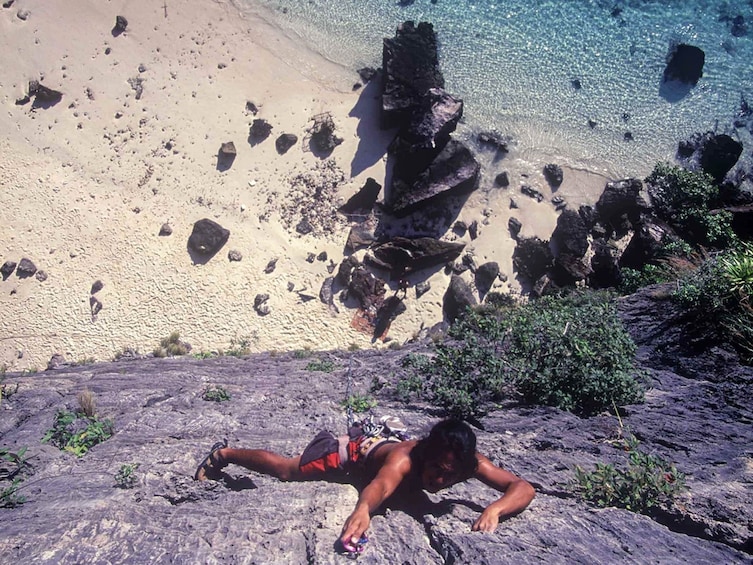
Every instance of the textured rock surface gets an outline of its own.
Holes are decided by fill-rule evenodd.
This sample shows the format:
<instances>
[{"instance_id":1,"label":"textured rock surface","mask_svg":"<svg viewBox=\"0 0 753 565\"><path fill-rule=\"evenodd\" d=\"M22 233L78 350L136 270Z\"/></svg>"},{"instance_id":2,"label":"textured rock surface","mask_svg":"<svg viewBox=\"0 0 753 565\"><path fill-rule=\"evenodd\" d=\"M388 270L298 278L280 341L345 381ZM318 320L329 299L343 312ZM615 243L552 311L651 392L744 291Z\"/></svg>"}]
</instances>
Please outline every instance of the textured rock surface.
<instances>
[{"instance_id":1,"label":"textured rock surface","mask_svg":"<svg viewBox=\"0 0 753 565\"><path fill-rule=\"evenodd\" d=\"M333 551L333 544L358 495L351 485L325 482L285 483L230 466L231 483L192 481L195 466L216 439L227 438L231 446L256 446L295 456L319 429L345 430L345 416L340 405L350 377L352 393L367 394L375 377L385 381L400 373L399 360L415 346L406 346L402 351L317 353L336 367L330 373L305 370L313 358L291 354L262 354L244 359L150 359L62 368L33 375L6 375L6 382L19 384L18 392L0 404L0 445L17 450L26 445L34 471L21 485L28 502L14 509L0 509L0 556L7 563L343 563L347 560ZM673 330L674 312L659 288L621 300L619 309L639 344L639 357L648 370L652 386L644 404L627 407L621 423L640 438L644 449L675 462L687 476L689 491L680 498L680 510L651 518L616 509L594 509L573 497L565 487L575 464L591 469L598 462L622 463L626 454L613 443L621 428L613 414L582 419L552 408L505 405L484 419L485 430L478 432L480 450L496 462L533 482L539 495L525 512L502 523L494 534L472 533L469 526L494 493L474 480L434 495L405 497L374 517L362 563L750 563L753 514L750 386L753 374L721 351L692 356L682 354L680 330ZM86 388L95 394L100 415L114 419L115 435L80 458L40 442L58 408L76 406L76 395ZM377 413L398 415L419 435L439 418L425 406L399 404L380 394ZM116 489L114 476L124 463L140 463L133 489ZM202 393L208 385L222 385L233 397L226 403L202 401Z\"/></svg>"}]
</instances>

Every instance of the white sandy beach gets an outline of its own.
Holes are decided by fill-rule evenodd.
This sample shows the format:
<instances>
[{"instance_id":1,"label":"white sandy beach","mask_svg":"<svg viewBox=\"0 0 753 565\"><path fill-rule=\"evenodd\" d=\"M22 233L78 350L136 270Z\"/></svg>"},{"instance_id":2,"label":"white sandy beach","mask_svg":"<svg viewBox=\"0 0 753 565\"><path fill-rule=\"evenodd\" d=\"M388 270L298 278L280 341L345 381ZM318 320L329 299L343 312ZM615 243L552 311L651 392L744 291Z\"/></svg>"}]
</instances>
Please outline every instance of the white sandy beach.
<instances>
[{"instance_id":1,"label":"white sandy beach","mask_svg":"<svg viewBox=\"0 0 753 565\"><path fill-rule=\"evenodd\" d=\"M53 353L63 354L67 361L109 360L126 346L147 354L169 333L177 330L196 352L229 348L231 339L249 339L252 351L386 346L350 328L354 310L342 307L336 316L317 297L330 260L340 263L349 227L344 218L323 236L300 236L280 220L280 211L291 199L291 178L322 163L300 142L313 115L329 110L344 142L330 156L346 176L332 207L348 199L371 176L384 185L384 154L391 135L376 128L376 104L351 87L360 79L354 70L341 68L304 49L253 14L240 15L231 2L198 0L134 0L45 2L41 0L17 0L8 8L0 8L0 185L0 263L28 258L49 277L44 281L11 275L0 284L0 364L10 370L43 369ZM538 203L517 193L524 173L528 184L546 186L539 170L516 170L505 163L493 165L481 156L485 168L482 189L472 195L458 219L480 223L479 239L462 238L480 263L494 259L511 279L498 289L515 288L511 258L514 244L506 227L511 213L523 222L522 235L548 238L557 220L551 202ZM441 300L449 279L441 270L428 278L433 290L417 300L411 290L406 301L407 311L393 323L389 336L400 341L441 320ZM185 247L194 223L201 218L211 218L232 232L226 246L206 264L194 265ZM596 200L607 179L594 173L566 169L560 193L572 208ZM27 92L29 80L63 92L62 101L47 109L15 104ZM253 117L266 119L274 128L269 139L252 147L246 140ZM239 154L228 171L217 170L217 149L232 140ZM502 167L511 173L511 190L484 191ZM295 133L300 141L284 155L277 154L274 139L282 133ZM271 314L260 317L253 308L254 296L269 293ZM97 279L105 285L96 295L103 308L93 320L89 292ZM111 33L117 14L128 19L127 31L116 37ZM307 254L327 251L328 261L306 262ZM140 100L128 80L143 79ZM157 235L165 221L175 230L169 237ZM242 252L241 262L228 261L229 249ZM260 107L257 117L245 110L248 100ZM273 258L279 259L272 274L263 271ZM509 200L513 192L520 209L510 211ZM298 290L317 299L302 300Z\"/></svg>"}]
</instances>

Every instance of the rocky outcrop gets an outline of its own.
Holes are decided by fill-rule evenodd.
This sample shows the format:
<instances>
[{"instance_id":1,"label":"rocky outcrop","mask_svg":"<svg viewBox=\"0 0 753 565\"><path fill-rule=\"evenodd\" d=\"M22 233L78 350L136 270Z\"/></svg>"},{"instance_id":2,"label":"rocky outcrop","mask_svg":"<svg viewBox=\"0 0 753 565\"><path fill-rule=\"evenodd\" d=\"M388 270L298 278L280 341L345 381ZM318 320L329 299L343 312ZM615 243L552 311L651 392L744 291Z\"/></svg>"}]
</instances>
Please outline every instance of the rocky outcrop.
<instances>
[{"instance_id":1,"label":"rocky outcrop","mask_svg":"<svg viewBox=\"0 0 753 565\"><path fill-rule=\"evenodd\" d=\"M256 447L296 455L321 428L345 432L347 419L341 405L349 382L350 394L366 394L375 384L394 384L406 354L425 352L424 346L406 345L401 351L316 352L308 356L275 352L245 357L142 359L71 367L61 356L56 369L31 375L6 374L6 383L19 384L16 394L2 400L1 445L15 451L25 447L32 466L22 472L19 492L27 501L18 507L1 509L0 552L6 562L50 564L146 562L167 554L172 562L246 562L251 555L256 563L342 563L332 548L359 492L344 482L287 483L231 465L224 482L193 482L194 468L217 439L227 438L231 447ZM533 483L538 496L524 513L501 522L495 534L480 534L469 529L481 509L493 499L492 491L476 480L433 494L398 492L372 520L362 563L490 563L573 562L750 563L753 544L748 526L753 520L750 457L752 411L746 395L753 381L750 367L740 367L731 353L718 349L702 352L684 350L678 314L660 286L618 301L620 315L638 345L638 357L651 387L643 404L624 407L619 420L607 412L585 420L557 409L508 403L483 418L484 430L477 430L479 452ZM617 440L630 432L641 440L641 449L675 463L689 485L675 508L645 516L614 508L596 509L577 499L569 488L576 464L590 471L599 463L625 466L627 457ZM113 419L114 435L79 458L41 441L59 408L75 409L77 395L86 388L94 393L99 417ZM415 436L422 435L440 416L426 405L406 405L379 391L377 415L397 415ZM119 488L115 476L123 465L137 464L132 488ZM205 389L221 385L231 396L227 403L202 400ZM333 371L311 373L312 358L331 362Z\"/></svg>"},{"instance_id":2,"label":"rocky outcrop","mask_svg":"<svg viewBox=\"0 0 753 565\"><path fill-rule=\"evenodd\" d=\"M265 140L271 133L273 126L263 119L259 118L254 119L249 129L248 141L251 145L255 145Z\"/></svg>"},{"instance_id":3,"label":"rocky outcrop","mask_svg":"<svg viewBox=\"0 0 753 565\"><path fill-rule=\"evenodd\" d=\"M678 157L691 167L699 169L712 176L717 183L721 183L729 171L734 167L742 153L743 149L742 144L726 134L716 134L712 132L694 134L690 139L680 143L678 147Z\"/></svg>"},{"instance_id":4,"label":"rocky outcrop","mask_svg":"<svg viewBox=\"0 0 753 565\"><path fill-rule=\"evenodd\" d=\"M673 46L667 56L667 64L664 71L663 81L677 81L694 86L702 76L705 59L705 54L703 50L698 47L681 43Z\"/></svg>"},{"instance_id":5,"label":"rocky outcrop","mask_svg":"<svg viewBox=\"0 0 753 565\"><path fill-rule=\"evenodd\" d=\"M424 171L417 176L415 180L408 178L393 178L388 198L386 202L392 213L397 217L404 217L431 203L435 202L446 197L465 194L477 188L480 170L480 166L468 147L460 141L451 140Z\"/></svg>"},{"instance_id":6,"label":"rocky outcrop","mask_svg":"<svg viewBox=\"0 0 753 565\"><path fill-rule=\"evenodd\" d=\"M431 88L444 88L444 79L439 66L436 35L431 23L421 22L416 27L413 21L407 21L397 27L395 38L385 38L383 44L383 85L381 117L383 128L394 127L409 121L415 109L419 107L424 96Z\"/></svg>"},{"instance_id":7,"label":"rocky outcrop","mask_svg":"<svg viewBox=\"0 0 753 565\"><path fill-rule=\"evenodd\" d=\"M366 259L369 263L377 267L389 270L394 279L411 272L446 264L458 258L466 245L462 243L449 242L431 238L418 238L412 239L401 237L396 237L387 242L378 245L373 248L370 255Z\"/></svg>"},{"instance_id":8,"label":"rocky outcrop","mask_svg":"<svg viewBox=\"0 0 753 565\"><path fill-rule=\"evenodd\" d=\"M476 305L478 302L470 285L458 275L453 275L446 291L443 297L443 311L446 320L451 323L464 313L467 308Z\"/></svg>"},{"instance_id":9,"label":"rocky outcrop","mask_svg":"<svg viewBox=\"0 0 753 565\"><path fill-rule=\"evenodd\" d=\"M230 232L215 221L206 218L195 222L190 237L189 235L188 244L189 249L203 256L210 257L217 253L228 240Z\"/></svg>"}]
</instances>

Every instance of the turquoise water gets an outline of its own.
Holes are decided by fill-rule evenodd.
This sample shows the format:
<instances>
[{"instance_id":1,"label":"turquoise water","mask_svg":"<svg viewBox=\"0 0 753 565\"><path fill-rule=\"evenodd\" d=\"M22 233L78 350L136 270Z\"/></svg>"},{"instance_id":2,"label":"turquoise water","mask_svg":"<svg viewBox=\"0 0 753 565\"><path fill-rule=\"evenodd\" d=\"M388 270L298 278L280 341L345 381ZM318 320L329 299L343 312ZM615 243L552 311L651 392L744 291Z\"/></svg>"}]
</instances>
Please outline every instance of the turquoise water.
<instances>
[{"instance_id":1,"label":"turquoise water","mask_svg":"<svg viewBox=\"0 0 753 565\"><path fill-rule=\"evenodd\" d=\"M618 2L575 0L568 1L478 0L417 0L410 6L400 7L395 0L241 0L249 5L269 9L269 18L283 30L331 60L351 69L381 65L382 37L392 36L398 23L408 20L433 22L440 44L440 59L448 91L465 100L465 119L458 135L470 135L473 131L494 129L515 139L515 159L534 166L553 161L576 167L603 172L614 177L646 174L657 160L673 158L678 141L699 130L730 131L731 121L740 103L741 93L753 103L753 7L751 2L673 1L667 2L630 0ZM660 83L671 42L685 42L702 48L707 56L702 80L679 100L661 94ZM732 34L732 16L742 16L749 33L745 36ZM582 88L574 88L573 79L579 79ZM588 124L589 118L598 124L592 129ZM629 130L634 140L624 141Z\"/></svg>"}]
</instances>

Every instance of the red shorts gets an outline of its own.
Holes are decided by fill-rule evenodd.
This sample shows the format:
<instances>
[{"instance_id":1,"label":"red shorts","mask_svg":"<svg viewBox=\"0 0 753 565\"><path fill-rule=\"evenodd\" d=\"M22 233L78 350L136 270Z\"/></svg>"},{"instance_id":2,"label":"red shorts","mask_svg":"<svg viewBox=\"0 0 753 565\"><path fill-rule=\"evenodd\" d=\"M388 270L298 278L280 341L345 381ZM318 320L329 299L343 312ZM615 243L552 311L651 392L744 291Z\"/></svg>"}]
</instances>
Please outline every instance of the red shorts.
<instances>
[{"instance_id":1,"label":"red shorts","mask_svg":"<svg viewBox=\"0 0 753 565\"><path fill-rule=\"evenodd\" d=\"M300 471L307 477L312 477L329 472L348 470L348 465L357 462L359 458L359 446L363 436L357 436L353 438L345 436L338 437L327 431L321 431L308 445L302 453L299 465Z\"/></svg>"}]
</instances>

